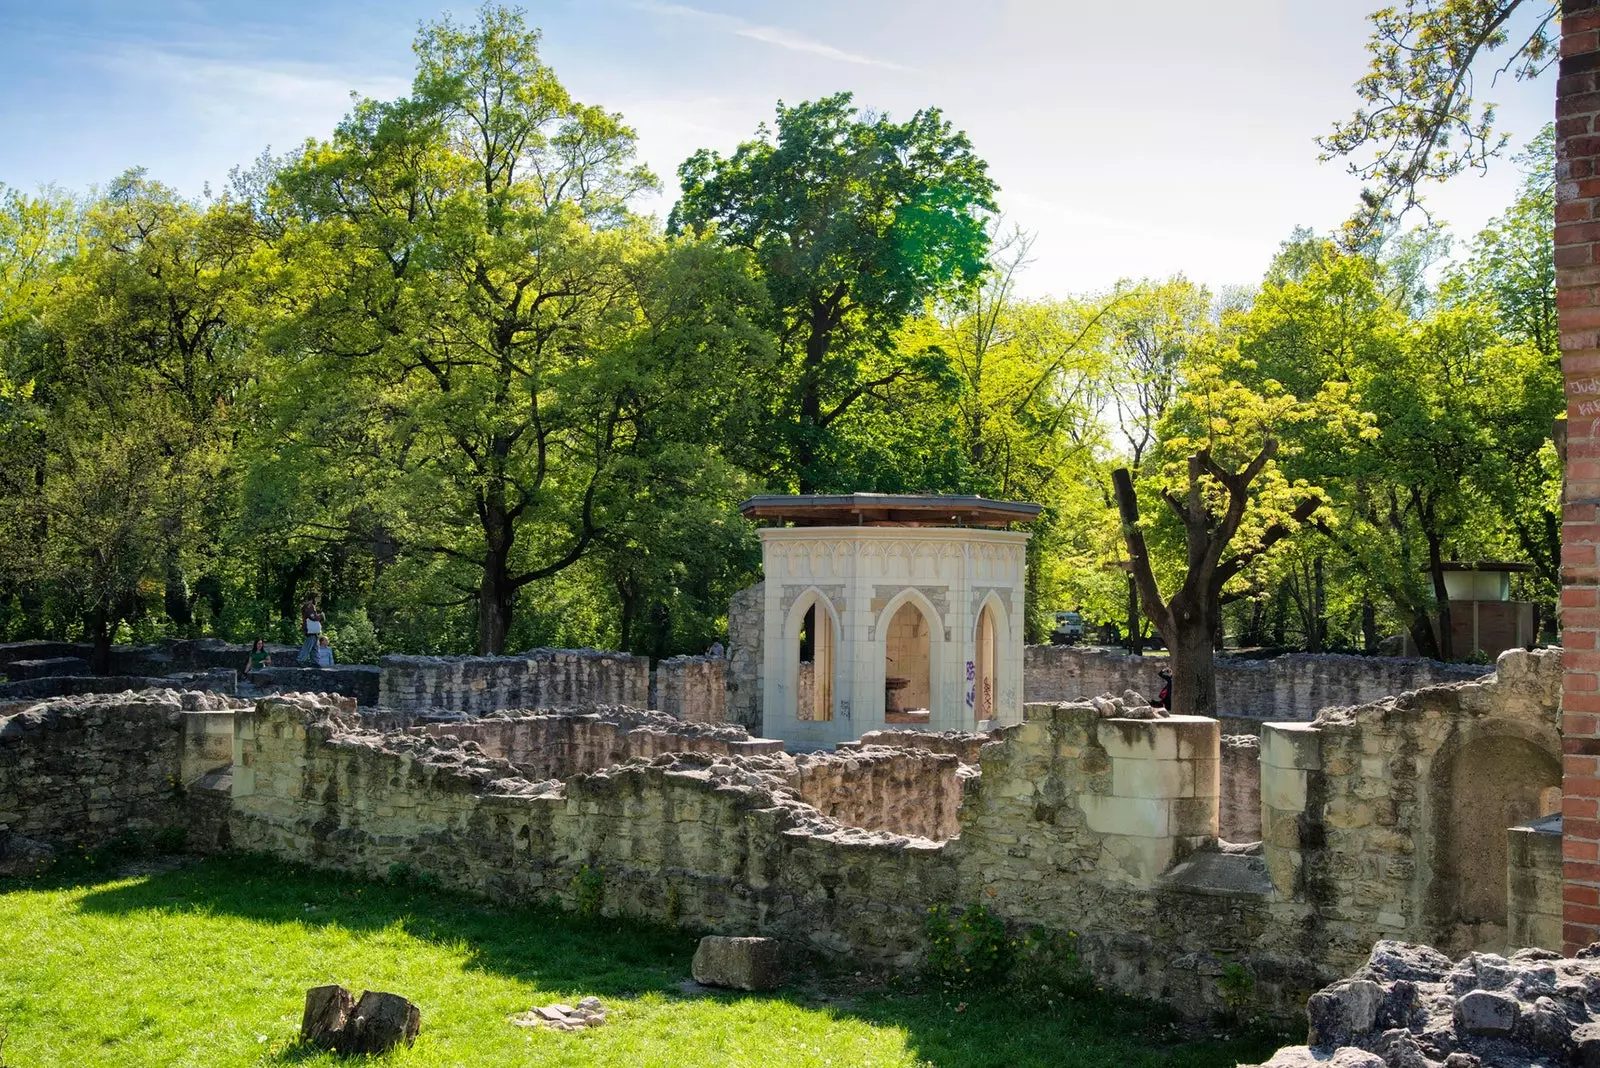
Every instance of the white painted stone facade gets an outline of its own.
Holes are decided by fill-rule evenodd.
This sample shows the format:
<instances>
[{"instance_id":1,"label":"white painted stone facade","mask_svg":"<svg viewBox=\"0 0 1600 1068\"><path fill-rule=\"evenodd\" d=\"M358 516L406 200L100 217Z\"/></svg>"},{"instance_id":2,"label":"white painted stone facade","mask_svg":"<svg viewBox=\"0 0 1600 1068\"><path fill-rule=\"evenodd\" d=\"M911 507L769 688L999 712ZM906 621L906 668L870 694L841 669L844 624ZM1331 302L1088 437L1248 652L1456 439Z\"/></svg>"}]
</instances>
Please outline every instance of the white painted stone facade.
<instances>
[{"instance_id":1,"label":"white painted stone facade","mask_svg":"<svg viewBox=\"0 0 1600 1068\"><path fill-rule=\"evenodd\" d=\"M764 573L763 654L763 735L819 745L851 739L885 726L885 680L890 622L904 603L913 603L930 625L928 649L928 730L971 730L978 726L982 679L978 671L978 622L986 608L994 626L993 723L1010 724L1021 720L1026 533L978 528L832 526L761 529ZM832 719L803 718L799 713L800 635L808 609L815 604L819 631L825 619L835 637L828 653L833 679Z\"/></svg>"}]
</instances>

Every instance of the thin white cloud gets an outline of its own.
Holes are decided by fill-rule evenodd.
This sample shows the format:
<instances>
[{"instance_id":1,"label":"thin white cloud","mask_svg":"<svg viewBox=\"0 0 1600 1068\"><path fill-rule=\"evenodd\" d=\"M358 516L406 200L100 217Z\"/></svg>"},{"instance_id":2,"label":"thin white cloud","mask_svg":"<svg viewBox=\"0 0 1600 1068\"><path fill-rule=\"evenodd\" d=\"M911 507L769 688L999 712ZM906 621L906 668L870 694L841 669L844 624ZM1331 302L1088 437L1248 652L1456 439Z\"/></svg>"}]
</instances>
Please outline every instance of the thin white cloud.
<instances>
[{"instance_id":1,"label":"thin white cloud","mask_svg":"<svg viewBox=\"0 0 1600 1068\"><path fill-rule=\"evenodd\" d=\"M817 55L837 61L904 72L914 69L887 60L838 48L801 33L781 27L752 23L736 16L702 10L685 5L644 0L638 0L632 5L637 9L672 17L695 19L717 27L735 35L759 41L792 51Z\"/></svg>"},{"instance_id":2,"label":"thin white cloud","mask_svg":"<svg viewBox=\"0 0 1600 1068\"><path fill-rule=\"evenodd\" d=\"M105 66L123 77L189 97L211 114L234 116L251 115L284 116L307 113L336 118L348 109L350 91L381 98L397 97L409 91L409 81L400 77L354 72L318 64L291 61L271 62L247 61L230 57L188 54L156 48L124 47L102 57Z\"/></svg>"}]
</instances>

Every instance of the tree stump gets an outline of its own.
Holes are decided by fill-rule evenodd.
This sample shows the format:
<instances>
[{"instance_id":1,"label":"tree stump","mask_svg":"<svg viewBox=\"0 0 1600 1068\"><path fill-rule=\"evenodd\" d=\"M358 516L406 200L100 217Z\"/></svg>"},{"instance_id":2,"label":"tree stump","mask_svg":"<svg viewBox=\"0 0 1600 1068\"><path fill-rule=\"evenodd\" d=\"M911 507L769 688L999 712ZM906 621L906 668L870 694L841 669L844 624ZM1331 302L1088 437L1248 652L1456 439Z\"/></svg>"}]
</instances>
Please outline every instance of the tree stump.
<instances>
[{"instance_id":1,"label":"tree stump","mask_svg":"<svg viewBox=\"0 0 1600 1068\"><path fill-rule=\"evenodd\" d=\"M334 1050L349 1018L356 1001L348 990L336 984L311 988L307 993L300 1034L302 1042L323 1050Z\"/></svg>"},{"instance_id":2,"label":"tree stump","mask_svg":"<svg viewBox=\"0 0 1600 1068\"><path fill-rule=\"evenodd\" d=\"M336 1046L337 1052L345 1055L386 1053L403 1042L408 1048L413 1045L420 1029L420 1010L406 998L392 993L368 991L361 996L342 1032Z\"/></svg>"},{"instance_id":3,"label":"tree stump","mask_svg":"<svg viewBox=\"0 0 1600 1068\"><path fill-rule=\"evenodd\" d=\"M329 985L312 988L307 993L301 1031L301 1041L316 1048L337 1052L342 1055L385 1053L402 1043L412 1047L420 1029L420 1010L406 998L390 993L366 991L358 1001L341 985Z\"/></svg>"}]
</instances>

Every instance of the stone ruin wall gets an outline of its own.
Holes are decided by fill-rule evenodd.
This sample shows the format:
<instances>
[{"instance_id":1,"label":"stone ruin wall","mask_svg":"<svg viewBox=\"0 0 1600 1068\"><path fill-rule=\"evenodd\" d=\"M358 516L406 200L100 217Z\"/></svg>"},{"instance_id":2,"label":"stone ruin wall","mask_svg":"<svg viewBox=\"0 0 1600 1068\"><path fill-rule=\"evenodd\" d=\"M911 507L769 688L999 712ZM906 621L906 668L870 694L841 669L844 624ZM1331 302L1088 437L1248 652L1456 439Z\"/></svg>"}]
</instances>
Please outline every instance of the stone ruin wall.
<instances>
[{"instance_id":1,"label":"stone ruin wall","mask_svg":"<svg viewBox=\"0 0 1600 1068\"><path fill-rule=\"evenodd\" d=\"M722 724L728 721L728 684L726 674L727 660L702 657L680 656L659 661L655 670L649 707L688 723Z\"/></svg>"},{"instance_id":2,"label":"stone ruin wall","mask_svg":"<svg viewBox=\"0 0 1600 1068\"><path fill-rule=\"evenodd\" d=\"M605 705L641 708L649 704L650 672L648 659L625 654L585 650L539 649L508 657L477 657L388 655L382 659L377 705L399 710L448 708L459 712L482 714L498 710Z\"/></svg>"},{"instance_id":3,"label":"stone ruin wall","mask_svg":"<svg viewBox=\"0 0 1600 1068\"><path fill-rule=\"evenodd\" d=\"M1247 843L1260 841L1262 837L1260 790L1259 739L1253 735L1225 735L1221 737L1220 754L1221 766L1220 835L1224 840L1234 843Z\"/></svg>"},{"instance_id":4,"label":"stone ruin wall","mask_svg":"<svg viewBox=\"0 0 1600 1068\"><path fill-rule=\"evenodd\" d=\"M431 736L449 736L479 744L488 755L511 764L521 776L534 780L565 779L633 759L649 759L669 753L691 752L720 757L782 754L782 740L752 739L742 728L716 727L682 723L662 713L619 709L607 709L589 713L570 711L502 711L482 717L429 723L416 729Z\"/></svg>"},{"instance_id":5,"label":"stone ruin wall","mask_svg":"<svg viewBox=\"0 0 1600 1068\"><path fill-rule=\"evenodd\" d=\"M1545 804L1544 779L1558 758L1559 651L1504 654L1497 675L1478 683L1433 688L1262 730L1262 844L1243 848L1221 844L1224 750L1217 721L1184 716L1149 720L1102 718L1091 704L1037 703L981 747L981 776L960 762L972 739L887 731L886 742L830 754L738 756L735 748L652 756L663 743L680 749L717 731L615 710L428 722L425 713L357 714L351 702L306 696L270 697L231 714L234 761L227 829L236 846L377 877L401 861L454 887L505 901L573 899L574 877L587 865L602 875L604 911L731 934L770 934L882 968L914 967L924 951L926 909L983 902L1011 923L1078 931L1083 960L1108 987L1162 999L1196 1013L1222 1007L1216 979L1230 960L1250 968L1256 1009L1287 1012L1313 990L1360 963L1376 938L1395 937L1447 946L1501 948L1509 929L1549 937L1551 861L1509 830ZM184 728L168 726L143 777L99 783L141 798L171 764ZM130 747L115 735L60 736L50 744L78 751L61 778L80 777L85 750ZM28 806L57 812L56 826L77 818L88 783ZM140 696L154 719L193 718L170 699ZM1534 873L1506 889L1510 862L1537 853ZM109 715L127 698L79 698ZM26 735L9 720L0 720L0 743ZM534 748L565 745L563 757L533 757Z\"/></svg>"},{"instance_id":6,"label":"stone ruin wall","mask_svg":"<svg viewBox=\"0 0 1600 1068\"><path fill-rule=\"evenodd\" d=\"M434 874L446 885L507 902L556 899L573 905L575 878L585 865L602 876L603 911L731 933L768 932L822 949L895 966L914 965L927 906L955 896L950 873L936 862L940 848L926 840L845 827L797 799L766 770L696 753L623 764L561 782L532 783L470 741L361 731L331 708L302 699L266 699L236 721L242 765L235 768L233 832L239 846L369 875L381 875L397 862Z\"/></svg>"},{"instance_id":7,"label":"stone ruin wall","mask_svg":"<svg viewBox=\"0 0 1600 1068\"><path fill-rule=\"evenodd\" d=\"M127 832L148 835L165 828L187 826L195 822L194 798L185 787L233 761L233 710L248 706L220 694L158 690L63 698L35 704L0 719L0 873L28 874L23 866L8 867L7 857L17 863L41 849L94 849Z\"/></svg>"},{"instance_id":8,"label":"stone ruin wall","mask_svg":"<svg viewBox=\"0 0 1600 1068\"><path fill-rule=\"evenodd\" d=\"M300 703L266 700L238 719L241 750L258 771L242 787L237 768L233 832L242 845L378 875L400 860L456 886L508 900L571 895L571 880L584 863L604 872L605 910L732 933L767 933L886 967L905 968L922 953L925 908L982 901L1011 922L1077 930L1085 962L1108 985L1200 1010L1221 1007L1215 979L1228 960L1250 968L1261 1008L1284 1010L1361 961L1379 936L1495 948L1506 936L1507 822L1523 822L1544 795L1527 773L1555 760L1559 652L1502 656L1499 676L1478 683L1428 689L1305 723L1267 727L1262 742L1264 843L1244 849L1219 845L1222 749L1217 721L1186 717L1146 720L1102 719L1086 704L1032 704L1023 723L997 731L982 751L982 776L962 781L954 756L906 746L802 757L663 756L535 785L472 742L362 733ZM947 760L964 790L955 837L941 841L844 825L867 820L857 811L824 812L829 793L863 793L846 760L864 761L911 797L930 793L917 774L871 754L895 752ZM1502 887L1498 922L1476 889L1491 882Z\"/></svg>"},{"instance_id":9,"label":"stone ruin wall","mask_svg":"<svg viewBox=\"0 0 1600 1068\"><path fill-rule=\"evenodd\" d=\"M1504 945L1508 920L1508 829L1559 809L1561 650L1502 653L1496 674L1480 682L1427 688L1358 708L1324 710L1312 724L1266 724L1261 735L1261 796L1266 858L1277 893L1358 904L1359 912L1328 911L1329 927L1344 967L1355 965L1376 936L1425 943L1449 953Z\"/></svg>"},{"instance_id":10,"label":"stone ruin wall","mask_svg":"<svg viewBox=\"0 0 1600 1068\"><path fill-rule=\"evenodd\" d=\"M758 735L762 730L764 615L764 583L757 583L738 592L732 597L729 607L726 675L727 697L726 722L740 725Z\"/></svg>"},{"instance_id":11,"label":"stone ruin wall","mask_svg":"<svg viewBox=\"0 0 1600 1068\"><path fill-rule=\"evenodd\" d=\"M1309 721L1325 707L1361 705L1428 686L1479 679L1493 671L1493 666L1443 663L1426 659L1322 654L1287 654L1262 661L1220 657L1215 667L1218 710L1230 730L1254 733L1260 722ZM1169 662L1163 657L1138 657L1070 646L1027 646L1024 655L1024 687L1027 701L1078 700L1133 689L1148 697L1159 694L1162 684L1157 673Z\"/></svg>"}]
</instances>

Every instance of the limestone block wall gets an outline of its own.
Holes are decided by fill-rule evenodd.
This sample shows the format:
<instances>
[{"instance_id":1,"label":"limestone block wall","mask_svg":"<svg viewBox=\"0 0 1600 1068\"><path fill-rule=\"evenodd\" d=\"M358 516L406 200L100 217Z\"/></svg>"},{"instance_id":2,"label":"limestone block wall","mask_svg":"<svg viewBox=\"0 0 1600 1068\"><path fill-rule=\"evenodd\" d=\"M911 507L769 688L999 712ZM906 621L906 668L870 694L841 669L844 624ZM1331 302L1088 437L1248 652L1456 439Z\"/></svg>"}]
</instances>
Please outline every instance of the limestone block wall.
<instances>
[{"instance_id":1,"label":"limestone block wall","mask_svg":"<svg viewBox=\"0 0 1600 1068\"><path fill-rule=\"evenodd\" d=\"M240 846L378 876L402 860L454 886L508 901L573 897L574 876L586 865L601 878L604 910L738 934L770 934L882 967L912 968L923 953L926 908L982 902L1010 924L1078 931L1083 960L1106 987L1157 997L1197 1015L1223 1007L1218 977L1234 962L1253 975L1250 1010L1295 1012L1308 993L1361 964L1378 937L1503 950L1508 929L1547 935L1550 887L1508 879L1507 829L1547 802L1547 774L1559 751L1554 710L1561 680L1559 652L1503 655L1493 678L1325 712L1313 722L1267 725L1260 741L1263 842L1244 848L1220 843L1222 746L1217 721L1199 718L1103 719L1089 703L1029 704L1023 722L994 731L973 779L954 754L870 747L805 757L678 752L540 783L487 746L516 755L515 740L454 736L443 726L378 733L322 698L267 698L235 718L232 836ZM961 801L952 825L946 815L958 787Z\"/></svg>"},{"instance_id":2,"label":"limestone block wall","mask_svg":"<svg viewBox=\"0 0 1600 1068\"><path fill-rule=\"evenodd\" d=\"M925 731L907 729L888 729L866 733L856 742L839 743L836 748L839 752L867 746L884 746L894 748L914 748L936 753L947 753L957 756L962 763L976 767L979 763L981 747L995 737L989 732Z\"/></svg>"},{"instance_id":3,"label":"limestone block wall","mask_svg":"<svg viewBox=\"0 0 1600 1068\"><path fill-rule=\"evenodd\" d=\"M309 701L268 698L237 720L232 834L239 846L377 876L399 861L436 875L445 885L509 902L555 898L574 904L575 876L586 866L600 878L603 911L727 933L763 932L886 967L912 967L919 954L927 907L955 897L954 876L941 847L925 841L843 827L780 789L773 777L706 756L692 755L615 767L560 783L532 784L472 742L361 732L335 708Z\"/></svg>"},{"instance_id":4,"label":"limestone block wall","mask_svg":"<svg viewBox=\"0 0 1600 1068\"><path fill-rule=\"evenodd\" d=\"M434 737L450 737L478 744L486 754L509 763L519 775L533 780L564 779L635 759L651 759L667 753L698 753L723 757L783 753L781 740L752 739L742 728L687 724L661 713L621 709L604 709L589 713L567 710L544 713L529 711L495 713L485 717L422 725L416 731Z\"/></svg>"},{"instance_id":5,"label":"limestone block wall","mask_svg":"<svg viewBox=\"0 0 1600 1068\"><path fill-rule=\"evenodd\" d=\"M762 713L763 632L765 599L764 584L758 582L734 595L729 604L727 658L725 678L727 689L726 722L744 726L754 734L760 734L763 728Z\"/></svg>"},{"instance_id":6,"label":"limestone block wall","mask_svg":"<svg viewBox=\"0 0 1600 1068\"><path fill-rule=\"evenodd\" d=\"M168 689L178 691L207 691L231 696L237 692L237 673L231 669L210 669L205 671L185 672L159 677L128 675L48 675L0 683L0 701L27 700L34 701L57 697L93 694L110 694L151 689Z\"/></svg>"},{"instance_id":7,"label":"limestone block wall","mask_svg":"<svg viewBox=\"0 0 1600 1068\"><path fill-rule=\"evenodd\" d=\"M648 704L650 676L648 659L627 654L587 650L539 649L508 657L442 657L391 655L381 661L377 705L400 710L440 708L477 714L506 709L609 705L642 708Z\"/></svg>"},{"instance_id":8,"label":"limestone block wall","mask_svg":"<svg viewBox=\"0 0 1600 1068\"><path fill-rule=\"evenodd\" d=\"M193 769L228 762L232 745L231 699L210 693L151 690L142 692L58 698L0 718L0 837L11 834L60 846L93 848L126 831L142 833L186 823L182 786ZM207 713L200 722L190 723L189 713Z\"/></svg>"},{"instance_id":9,"label":"limestone block wall","mask_svg":"<svg viewBox=\"0 0 1600 1068\"><path fill-rule=\"evenodd\" d=\"M957 756L912 748L869 747L833 754L808 754L793 759L785 777L801 800L845 825L943 841L959 833L958 813L963 800L963 787L974 773L971 768L963 770Z\"/></svg>"},{"instance_id":10,"label":"limestone block wall","mask_svg":"<svg viewBox=\"0 0 1600 1068\"><path fill-rule=\"evenodd\" d=\"M1220 833L1224 840L1235 843L1258 842L1262 837L1260 779L1260 741L1255 735L1222 735L1220 751L1221 763Z\"/></svg>"},{"instance_id":11,"label":"limestone block wall","mask_svg":"<svg viewBox=\"0 0 1600 1068\"><path fill-rule=\"evenodd\" d=\"M1508 873L1508 947L1536 947L1560 952L1563 940L1563 887L1562 816L1552 815L1507 830Z\"/></svg>"},{"instance_id":12,"label":"limestone block wall","mask_svg":"<svg viewBox=\"0 0 1600 1068\"><path fill-rule=\"evenodd\" d=\"M1560 807L1554 795L1561 782L1559 715L1562 652L1552 649L1501 654L1495 674L1480 682L1427 688L1358 708L1325 710L1309 724L1267 724L1261 738L1261 791L1266 857L1277 892L1302 896L1326 909L1331 934L1352 951L1380 936L1427 943L1455 955L1473 949L1504 950L1507 937L1507 829Z\"/></svg>"},{"instance_id":13,"label":"limestone block wall","mask_svg":"<svg viewBox=\"0 0 1600 1068\"><path fill-rule=\"evenodd\" d=\"M652 707L685 722L719 724L727 721L728 700L727 659L681 656L659 661L654 674L654 699L650 703Z\"/></svg>"},{"instance_id":14,"label":"limestone block wall","mask_svg":"<svg viewBox=\"0 0 1600 1068\"><path fill-rule=\"evenodd\" d=\"M1221 717L1260 721L1310 720L1325 707L1359 705L1427 686L1478 679L1493 671L1486 665L1446 664L1425 659L1314 654L1290 654L1267 660L1219 659L1216 670L1218 709ZM1077 700L1134 688L1148 698L1159 693L1162 683L1156 673L1167 664L1164 657L1139 657L1069 646L1028 646L1024 653L1024 691L1029 702Z\"/></svg>"}]
</instances>

